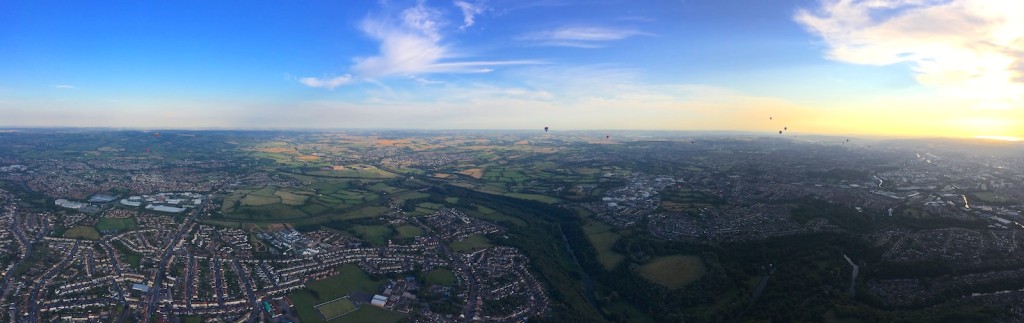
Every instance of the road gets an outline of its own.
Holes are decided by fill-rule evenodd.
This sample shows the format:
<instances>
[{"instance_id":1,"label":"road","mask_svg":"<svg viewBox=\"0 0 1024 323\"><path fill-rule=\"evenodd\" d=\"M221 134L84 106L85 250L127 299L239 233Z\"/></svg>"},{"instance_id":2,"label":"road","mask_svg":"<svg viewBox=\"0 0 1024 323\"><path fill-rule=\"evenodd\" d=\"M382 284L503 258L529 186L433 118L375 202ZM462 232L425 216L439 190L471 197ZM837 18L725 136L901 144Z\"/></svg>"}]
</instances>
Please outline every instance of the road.
<instances>
[{"instance_id":1,"label":"road","mask_svg":"<svg viewBox=\"0 0 1024 323\"><path fill-rule=\"evenodd\" d=\"M854 297L856 292L855 288L855 284L857 277L859 273L859 266L854 263L847 255L843 254L843 256L848 263L852 266L853 270L849 290L849 294Z\"/></svg>"},{"instance_id":2,"label":"road","mask_svg":"<svg viewBox=\"0 0 1024 323\"><path fill-rule=\"evenodd\" d=\"M243 283L247 298L253 306L252 313L251 311L249 322L256 322L259 320L259 316L261 309L258 302L257 296L250 276L236 257L233 261L234 267L236 272Z\"/></svg>"},{"instance_id":3,"label":"road","mask_svg":"<svg viewBox=\"0 0 1024 323\"><path fill-rule=\"evenodd\" d=\"M39 299L45 291L43 290L48 280L56 276L74 257L81 241L76 241L72 247L71 251L58 263L51 267L35 284L30 294L29 303L28 301L29 309L28 318L26 322L37 322L37 318L40 310L41 303Z\"/></svg>"},{"instance_id":4,"label":"road","mask_svg":"<svg viewBox=\"0 0 1024 323\"><path fill-rule=\"evenodd\" d=\"M203 208L201 205L192 210L190 217L186 219L175 234L173 238L169 240L167 245L165 246L157 268L157 273L153 280L153 283L148 298L149 298L145 307L146 311L142 318L142 322L149 322L156 312L157 307L157 303L160 299L163 291L162 284L165 277L165 271L169 260L173 254L176 245L178 245L184 235L193 227L193 223L200 213Z\"/></svg>"}]
</instances>

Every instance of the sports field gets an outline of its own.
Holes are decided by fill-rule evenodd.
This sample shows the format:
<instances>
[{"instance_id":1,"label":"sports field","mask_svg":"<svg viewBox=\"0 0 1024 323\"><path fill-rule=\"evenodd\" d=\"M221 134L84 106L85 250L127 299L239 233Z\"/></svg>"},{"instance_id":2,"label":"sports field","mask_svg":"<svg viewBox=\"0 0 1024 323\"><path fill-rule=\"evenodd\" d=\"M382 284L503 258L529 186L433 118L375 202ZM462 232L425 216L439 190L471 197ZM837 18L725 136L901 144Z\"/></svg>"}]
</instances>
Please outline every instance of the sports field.
<instances>
[{"instance_id":1,"label":"sports field","mask_svg":"<svg viewBox=\"0 0 1024 323\"><path fill-rule=\"evenodd\" d=\"M100 235L95 228L87 226L76 226L65 231L64 236L65 238L95 240L100 238Z\"/></svg>"},{"instance_id":2,"label":"sports field","mask_svg":"<svg viewBox=\"0 0 1024 323\"><path fill-rule=\"evenodd\" d=\"M132 230L138 227L134 219L130 218L102 218L97 221L96 230L102 231L111 230L123 231Z\"/></svg>"},{"instance_id":3,"label":"sports field","mask_svg":"<svg viewBox=\"0 0 1024 323\"><path fill-rule=\"evenodd\" d=\"M331 320L356 310L357 308L355 304L346 296L315 306L315 307L326 320Z\"/></svg>"}]
</instances>

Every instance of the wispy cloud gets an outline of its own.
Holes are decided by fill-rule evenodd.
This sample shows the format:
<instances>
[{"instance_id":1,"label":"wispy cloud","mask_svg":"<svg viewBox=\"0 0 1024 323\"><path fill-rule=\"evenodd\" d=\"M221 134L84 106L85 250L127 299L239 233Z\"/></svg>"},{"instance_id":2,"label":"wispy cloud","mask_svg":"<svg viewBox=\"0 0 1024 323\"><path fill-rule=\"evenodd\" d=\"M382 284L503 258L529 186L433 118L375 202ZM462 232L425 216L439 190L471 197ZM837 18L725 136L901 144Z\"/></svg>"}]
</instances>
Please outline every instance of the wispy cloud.
<instances>
[{"instance_id":1,"label":"wispy cloud","mask_svg":"<svg viewBox=\"0 0 1024 323\"><path fill-rule=\"evenodd\" d=\"M337 82L336 86L352 83L356 81L399 75L404 76L413 76L438 73L488 73L498 66L541 64L545 62L536 60L465 60L468 54L459 51L444 43L444 28L449 25L444 19L442 11L427 6L421 1L414 6L401 11L396 17L385 17L371 16L364 19L359 25L361 31L380 42L378 54L373 56L356 57L351 67L352 75ZM306 85L326 83L314 78L301 78L312 82L301 82ZM464 19L464 26L472 25L473 17L467 15ZM472 13L478 13L477 5L470 5Z\"/></svg>"},{"instance_id":2,"label":"wispy cloud","mask_svg":"<svg viewBox=\"0 0 1024 323\"><path fill-rule=\"evenodd\" d=\"M910 64L918 82L971 101L976 108L1006 108L1024 104L1024 3L1019 1L981 0L822 0L817 8L799 10L793 18L812 33L824 40L829 58L843 62L872 65Z\"/></svg>"},{"instance_id":3,"label":"wispy cloud","mask_svg":"<svg viewBox=\"0 0 1024 323\"><path fill-rule=\"evenodd\" d=\"M607 46L608 42L620 40L635 36L648 35L652 34L629 28L621 28L598 26L568 26L550 30L540 31L527 34L520 36L519 39L530 42L537 45L548 46L559 46L585 48L598 48Z\"/></svg>"},{"instance_id":4,"label":"wispy cloud","mask_svg":"<svg viewBox=\"0 0 1024 323\"><path fill-rule=\"evenodd\" d=\"M463 24L458 29L463 30L471 26L475 23L475 16L482 14L486 10L485 6L481 3L474 3L467 1L458 0L454 2L454 5L460 9L463 15Z\"/></svg>"},{"instance_id":5,"label":"wispy cloud","mask_svg":"<svg viewBox=\"0 0 1024 323\"><path fill-rule=\"evenodd\" d=\"M350 74L346 74L341 76L330 78L322 78L308 77L298 78L297 81L305 85L312 87L320 88L333 89L339 86L350 84L354 82L354 78Z\"/></svg>"},{"instance_id":6,"label":"wispy cloud","mask_svg":"<svg viewBox=\"0 0 1024 323\"><path fill-rule=\"evenodd\" d=\"M57 84L59 85L54 85L54 88L61 89L77 89L77 87L71 85L65 84Z\"/></svg>"}]
</instances>

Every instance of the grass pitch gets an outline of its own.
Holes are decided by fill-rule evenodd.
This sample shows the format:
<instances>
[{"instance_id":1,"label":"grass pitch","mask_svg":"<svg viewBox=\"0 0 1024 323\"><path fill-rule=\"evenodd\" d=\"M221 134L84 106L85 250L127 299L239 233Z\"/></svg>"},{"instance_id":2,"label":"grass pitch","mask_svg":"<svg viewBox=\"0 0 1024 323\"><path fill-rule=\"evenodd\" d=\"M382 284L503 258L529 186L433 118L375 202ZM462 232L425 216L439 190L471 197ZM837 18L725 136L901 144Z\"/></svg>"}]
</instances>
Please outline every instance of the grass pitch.
<instances>
[{"instance_id":1,"label":"grass pitch","mask_svg":"<svg viewBox=\"0 0 1024 323\"><path fill-rule=\"evenodd\" d=\"M354 303L346 296L332 301L315 306L315 307L326 320L331 320L354 311L358 309Z\"/></svg>"},{"instance_id":2,"label":"grass pitch","mask_svg":"<svg viewBox=\"0 0 1024 323\"><path fill-rule=\"evenodd\" d=\"M76 226L65 231L64 236L65 238L78 239L96 240L100 238L100 235L95 228L87 226Z\"/></svg>"}]
</instances>

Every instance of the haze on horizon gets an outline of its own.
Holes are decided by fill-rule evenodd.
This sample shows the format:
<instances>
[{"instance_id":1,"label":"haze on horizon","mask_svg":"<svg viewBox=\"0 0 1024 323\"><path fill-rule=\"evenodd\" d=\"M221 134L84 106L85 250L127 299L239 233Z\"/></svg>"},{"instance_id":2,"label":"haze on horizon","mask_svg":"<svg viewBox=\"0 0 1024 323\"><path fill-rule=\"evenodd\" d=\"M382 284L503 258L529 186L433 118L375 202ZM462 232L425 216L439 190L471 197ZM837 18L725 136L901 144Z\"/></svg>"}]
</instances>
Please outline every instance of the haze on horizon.
<instances>
[{"instance_id":1,"label":"haze on horizon","mask_svg":"<svg viewBox=\"0 0 1024 323\"><path fill-rule=\"evenodd\" d=\"M106 2L101 4L16 0L0 4L0 127L301 128L527 129L733 130L771 133L787 126L793 133L1012 138L1024 137L1024 68L1024 3L990 0L793 0L771 1L728 0L650 1L550 1L472 0L317 2L296 4L180 2L158 3Z\"/></svg>"}]
</instances>

